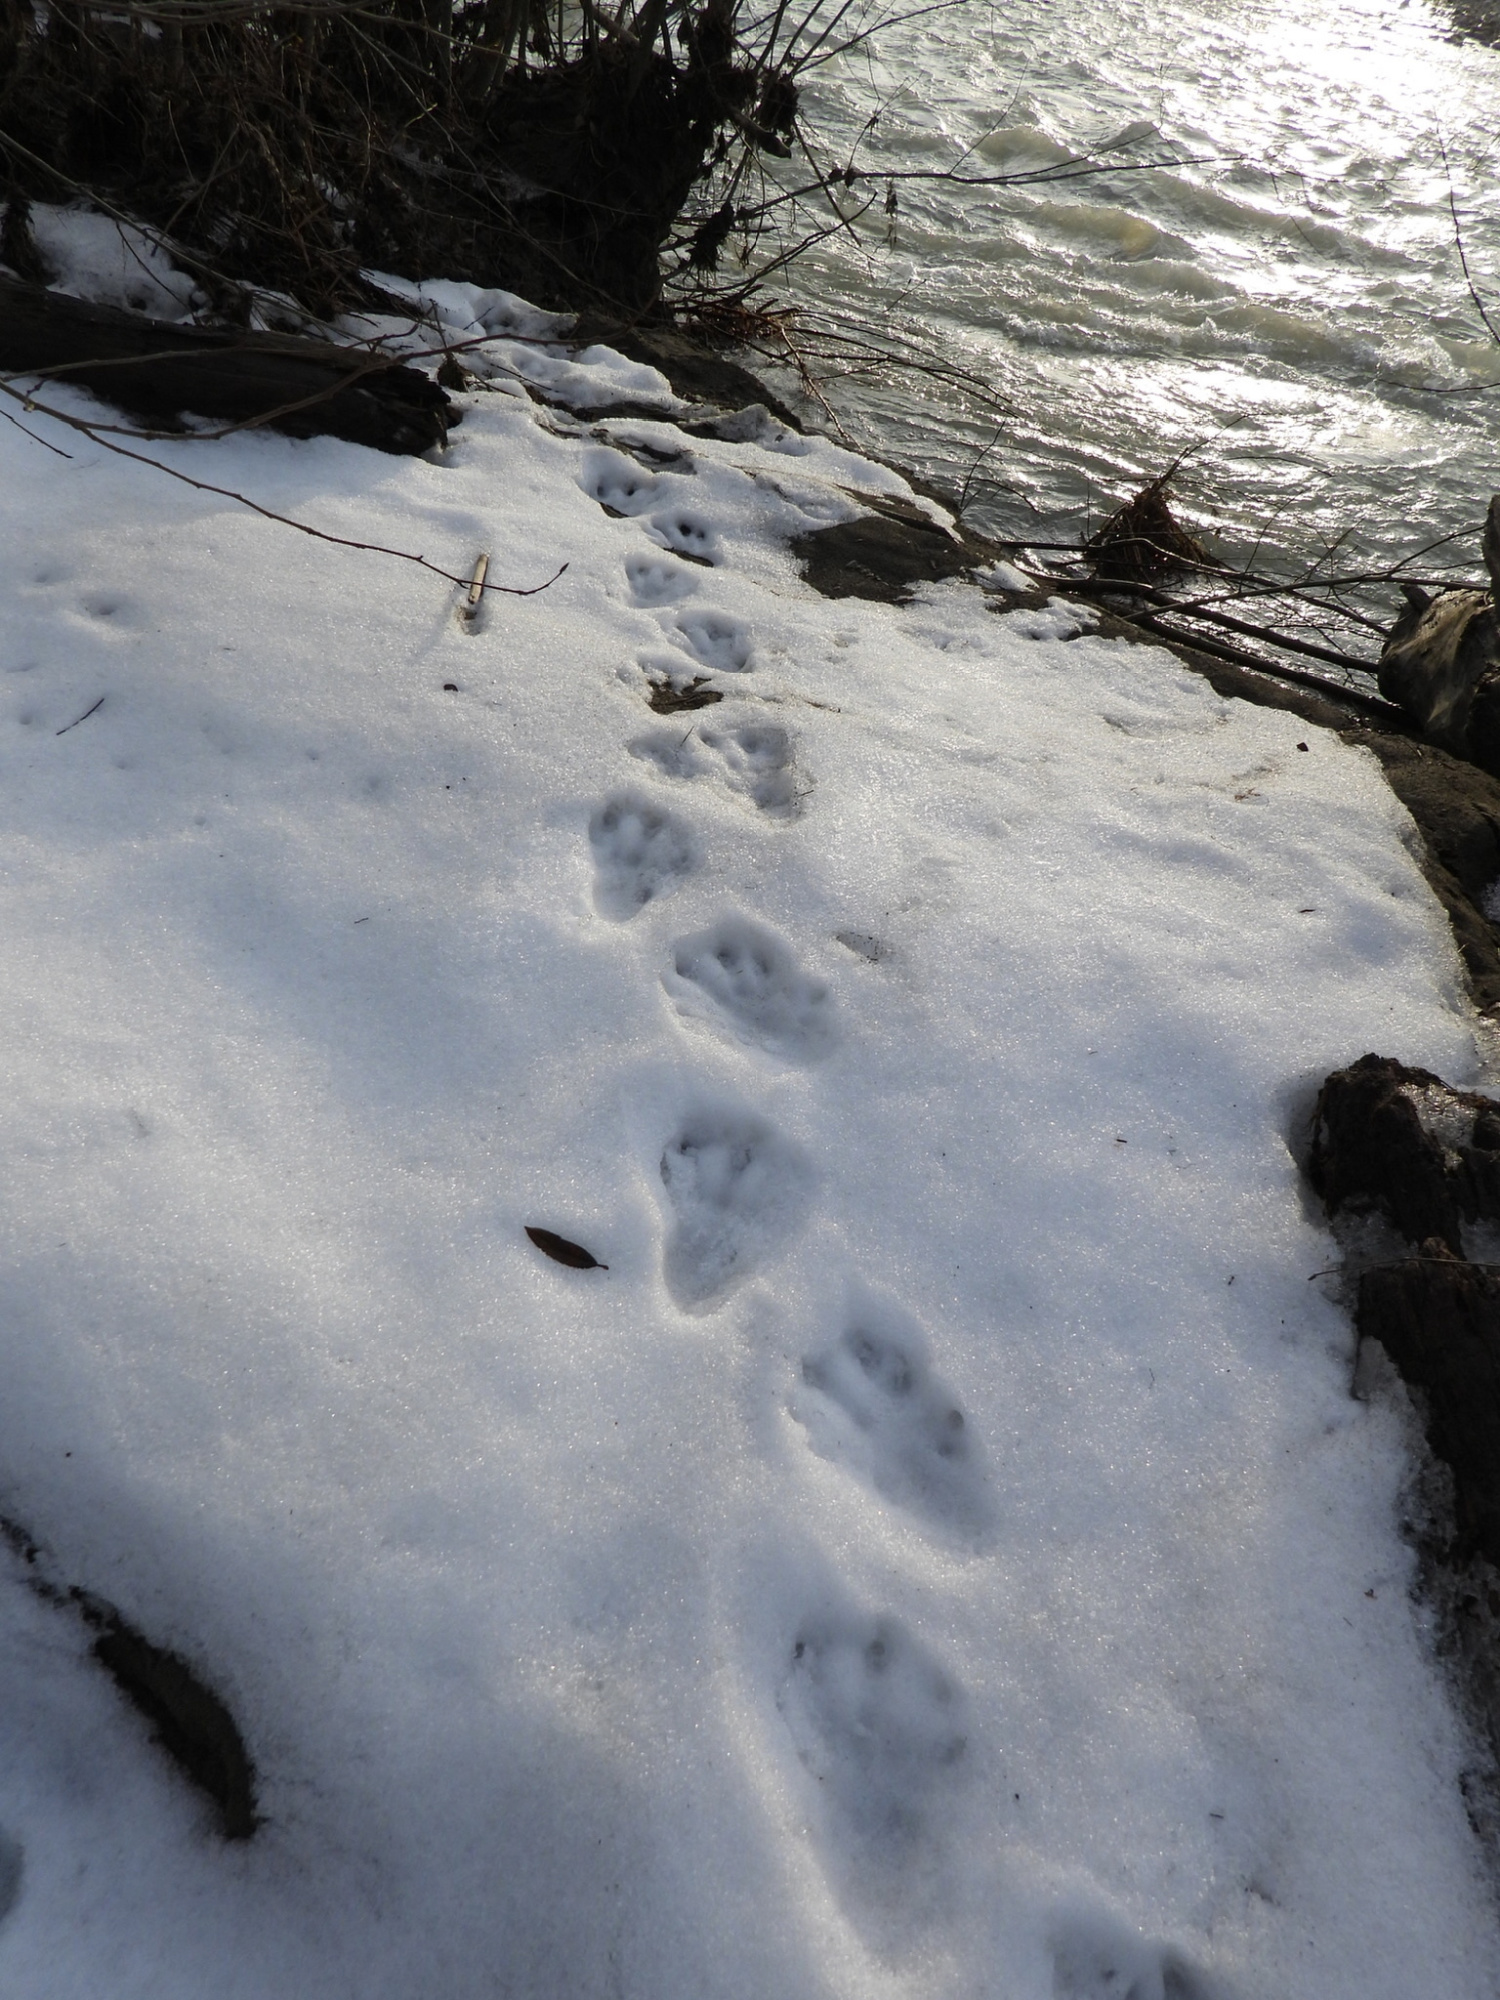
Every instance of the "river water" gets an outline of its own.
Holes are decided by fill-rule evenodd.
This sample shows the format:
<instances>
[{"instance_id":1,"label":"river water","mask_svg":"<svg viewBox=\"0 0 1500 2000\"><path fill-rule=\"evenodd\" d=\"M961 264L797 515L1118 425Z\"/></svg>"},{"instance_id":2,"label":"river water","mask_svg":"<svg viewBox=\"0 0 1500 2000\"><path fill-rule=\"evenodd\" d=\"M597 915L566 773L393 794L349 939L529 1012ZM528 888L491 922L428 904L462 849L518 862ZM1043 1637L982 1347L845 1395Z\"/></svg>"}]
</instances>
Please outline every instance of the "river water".
<instances>
[{"instance_id":1,"label":"river water","mask_svg":"<svg viewBox=\"0 0 1500 2000\"><path fill-rule=\"evenodd\" d=\"M903 370L825 378L828 399L856 437L953 486L969 477L973 524L1006 534L1069 540L1186 451L1176 483L1182 511L1235 555L1295 569L1318 559L1339 572L1381 567L1460 534L1411 566L1413 576L1477 571L1477 524L1500 478L1500 347L1470 297L1456 238L1500 332L1500 50L1454 37L1452 19L1419 0L1034 0L969 1L898 27L812 73L803 106L823 160L851 158L875 175L956 170L974 178L1102 166L1100 174L1010 186L898 179L895 217L885 214L885 183L862 220L801 257L782 284L815 317L835 306L867 326L937 347L1004 401L998 417L978 394ZM841 197L852 216L870 189Z\"/></svg>"}]
</instances>

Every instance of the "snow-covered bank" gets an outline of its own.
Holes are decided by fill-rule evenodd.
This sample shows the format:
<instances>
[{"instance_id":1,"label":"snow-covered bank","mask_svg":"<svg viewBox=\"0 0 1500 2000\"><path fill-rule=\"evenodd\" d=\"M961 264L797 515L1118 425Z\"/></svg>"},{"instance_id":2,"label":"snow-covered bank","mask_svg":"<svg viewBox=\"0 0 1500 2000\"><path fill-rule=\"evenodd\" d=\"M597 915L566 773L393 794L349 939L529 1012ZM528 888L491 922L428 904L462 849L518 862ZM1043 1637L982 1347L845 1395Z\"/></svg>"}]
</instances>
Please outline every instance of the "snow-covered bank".
<instances>
[{"instance_id":1,"label":"snow-covered bank","mask_svg":"<svg viewBox=\"0 0 1500 2000\"><path fill-rule=\"evenodd\" d=\"M1461 1079L1475 1062L1453 945L1375 763L1287 716L1223 701L1166 654L1094 639L1059 611L998 616L972 584L933 586L909 609L816 599L784 542L899 480L820 441L709 442L643 419L574 423L515 395L482 393L441 464L264 437L161 455L327 530L525 585L570 566L540 597L492 600L468 630L441 584L414 567L313 542L59 434L67 462L5 426L0 790L6 1049L0 1500L67 1574L192 1660L233 1706L259 1768L263 1829L227 1848L87 1653L87 1633L12 1577L0 1598L0 1988L25 2000L81 1996L976 1996L997 2000L1488 2000L1500 1941L1456 1782L1467 1752L1426 1649L1397 1520L1406 1446L1393 1414L1349 1400L1350 1327L1309 1276L1336 1261L1286 1144L1318 1078L1371 1046ZM600 352L556 380L601 406L652 385ZM583 1242L609 1269L568 1272L530 1246L528 1223ZM647 695L703 675L723 701L661 716Z\"/></svg>"}]
</instances>

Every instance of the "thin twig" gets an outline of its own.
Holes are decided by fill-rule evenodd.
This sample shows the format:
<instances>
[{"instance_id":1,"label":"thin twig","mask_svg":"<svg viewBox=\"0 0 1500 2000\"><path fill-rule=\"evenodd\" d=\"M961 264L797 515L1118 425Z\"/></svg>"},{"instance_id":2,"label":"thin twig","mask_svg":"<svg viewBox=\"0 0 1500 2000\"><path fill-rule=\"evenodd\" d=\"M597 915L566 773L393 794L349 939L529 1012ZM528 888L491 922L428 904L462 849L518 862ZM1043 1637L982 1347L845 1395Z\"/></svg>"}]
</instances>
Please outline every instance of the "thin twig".
<instances>
[{"instance_id":1,"label":"thin twig","mask_svg":"<svg viewBox=\"0 0 1500 2000\"><path fill-rule=\"evenodd\" d=\"M1439 136L1439 145L1447 179L1448 203L1453 222L1455 241L1468 292L1485 328L1495 342L1500 346L1500 330L1492 320L1473 279L1467 257L1445 141Z\"/></svg>"},{"instance_id":2,"label":"thin twig","mask_svg":"<svg viewBox=\"0 0 1500 2000\"><path fill-rule=\"evenodd\" d=\"M102 707L106 697L102 694L92 706L72 722L55 731L55 736L60 736L75 728L88 719Z\"/></svg>"}]
</instances>

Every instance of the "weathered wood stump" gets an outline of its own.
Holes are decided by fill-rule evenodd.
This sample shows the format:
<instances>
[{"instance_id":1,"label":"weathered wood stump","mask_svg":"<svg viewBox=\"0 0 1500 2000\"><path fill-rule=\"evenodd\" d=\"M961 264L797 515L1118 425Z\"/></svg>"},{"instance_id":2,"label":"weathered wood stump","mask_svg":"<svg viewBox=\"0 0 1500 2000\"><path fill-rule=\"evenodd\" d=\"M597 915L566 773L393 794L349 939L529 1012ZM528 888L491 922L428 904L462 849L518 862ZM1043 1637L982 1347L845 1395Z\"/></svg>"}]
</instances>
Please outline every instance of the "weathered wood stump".
<instances>
[{"instance_id":1,"label":"weathered wood stump","mask_svg":"<svg viewBox=\"0 0 1500 2000\"><path fill-rule=\"evenodd\" d=\"M1331 1216L1347 1210L1379 1209L1399 1234L1413 1245L1437 1238L1454 1255L1463 1255L1462 1224L1483 1221L1500 1223L1500 1105L1482 1094L1454 1089L1432 1073L1371 1054L1326 1078L1317 1102L1308 1175Z\"/></svg>"},{"instance_id":2,"label":"weathered wood stump","mask_svg":"<svg viewBox=\"0 0 1500 2000\"><path fill-rule=\"evenodd\" d=\"M1492 590L1454 589L1432 594L1417 585L1402 586L1409 605L1387 636L1377 671L1380 691L1419 722L1428 740L1500 776L1500 617L1495 608L1500 589L1500 494L1491 499L1482 536L1482 553L1492 581Z\"/></svg>"}]
</instances>

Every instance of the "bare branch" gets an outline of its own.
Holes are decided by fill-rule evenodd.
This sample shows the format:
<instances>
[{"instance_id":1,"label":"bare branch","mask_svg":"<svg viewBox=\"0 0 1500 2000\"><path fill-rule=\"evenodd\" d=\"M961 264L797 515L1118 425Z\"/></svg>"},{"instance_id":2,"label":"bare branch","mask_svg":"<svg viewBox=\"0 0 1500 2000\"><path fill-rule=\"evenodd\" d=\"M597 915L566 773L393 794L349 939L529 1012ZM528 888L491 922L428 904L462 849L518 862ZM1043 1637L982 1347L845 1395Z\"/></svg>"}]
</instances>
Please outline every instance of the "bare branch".
<instances>
[{"instance_id":1,"label":"bare branch","mask_svg":"<svg viewBox=\"0 0 1500 2000\"><path fill-rule=\"evenodd\" d=\"M323 542L361 552L375 553L415 565L466 591L472 584L472 577L450 572L417 553L337 535L272 509L235 490L195 478L148 455L130 449L85 420L24 395L8 384L0 381L0 394L56 421L86 437L106 451L145 466L195 490L227 499L266 519ZM522 597L534 596L551 587L569 567L566 561L546 582L530 587L506 586L485 581L480 591Z\"/></svg>"},{"instance_id":2,"label":"bare branch","mask_svg":"<svg viewBox=\"0 0 1500 2000\"><path fill-rule=\"evenodd\" d=\"M1455 241L1468 293L1485 328L1494 342L1500 346L1500 330L1492 319L1474 281L1468 261L1445 142L1440 137L1439 144L1447 180L1448 204L1453 223Z\"/></svg>"}]
</instances>

